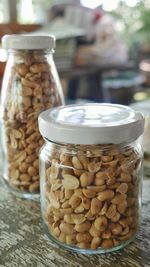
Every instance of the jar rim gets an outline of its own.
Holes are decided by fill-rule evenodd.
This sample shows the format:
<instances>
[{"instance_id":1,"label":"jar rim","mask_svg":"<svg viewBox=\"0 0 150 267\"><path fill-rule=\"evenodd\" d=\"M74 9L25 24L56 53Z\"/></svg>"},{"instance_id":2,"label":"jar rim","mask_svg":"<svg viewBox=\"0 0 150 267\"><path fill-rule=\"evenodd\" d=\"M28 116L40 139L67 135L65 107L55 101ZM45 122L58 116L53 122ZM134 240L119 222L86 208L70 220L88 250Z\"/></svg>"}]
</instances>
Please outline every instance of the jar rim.
<instances>
[{"instance_id":1,"label":"jar rim","mask_svg":"<svg viewBox=\"0 0 150 267\"><path fill-rule=\"evenodd\" d=\"M144 131L144 118L142 114L126 106L116 104L98 103L90 103L86 104L76 104L55 108L42 112L39 117L39 129L42 135L46 138L54 142L58 142L72 144L94 144L92 145L101 144L105 144L109 143L118 144L135 141Z\"/></svg>"}]
</instances>

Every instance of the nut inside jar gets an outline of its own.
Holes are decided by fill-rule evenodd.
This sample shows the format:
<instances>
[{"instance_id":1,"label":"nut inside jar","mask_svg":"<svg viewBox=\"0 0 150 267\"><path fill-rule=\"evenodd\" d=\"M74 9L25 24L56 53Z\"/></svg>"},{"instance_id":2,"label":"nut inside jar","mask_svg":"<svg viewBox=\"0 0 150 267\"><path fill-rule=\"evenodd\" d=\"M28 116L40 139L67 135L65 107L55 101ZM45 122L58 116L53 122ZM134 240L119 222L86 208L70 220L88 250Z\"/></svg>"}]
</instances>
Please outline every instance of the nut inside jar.
<instances>
[{"instance_id":1,"label":"nut inside jar","mask_svg":"<svg viewBox=\"0 0 150 267\"><path fill-rule=\"evenodd\" d=\"M48 61L47 54L42 50L28 50L24 51L19 50L9 57L14 57L12 66L9 65L9 59L8 64L10 67L10 73L5 75L4 82L7 86L4 97L2 95L4 112L3 119L3 133L4 139L3 141L4 151L7 163L5 173L5 177L9 185L17 191L33 193L39 193L39 171L38 154L40 149L44 142L38 129L38 123L37 119L40 112L48 108L61 105L63 100L58 89L58 85L51 65L51 61Z\"/></svg>"},{"instance_id":2,"label":"nut inside jar","mask_svg":"<svg viewBox=\"0 0 150 267\"><path fill-rule=\"evenodd\" d=\"M43 194L44 203L42 206L43 217L48 230L53 237L65 245L80 249L96 250L101 249L105 250L114 248L133 239L137 231L139 223L139 214L140 204L139 200L140 180L140 167L141 161L137 150L132 146L126 146L120 149L120 146L112 145L82 146L69 146L64 149L58 148L53 144L45 162L45 182ZM41 151L41 161L43 156Z\"/></svg>"}]
</instances>

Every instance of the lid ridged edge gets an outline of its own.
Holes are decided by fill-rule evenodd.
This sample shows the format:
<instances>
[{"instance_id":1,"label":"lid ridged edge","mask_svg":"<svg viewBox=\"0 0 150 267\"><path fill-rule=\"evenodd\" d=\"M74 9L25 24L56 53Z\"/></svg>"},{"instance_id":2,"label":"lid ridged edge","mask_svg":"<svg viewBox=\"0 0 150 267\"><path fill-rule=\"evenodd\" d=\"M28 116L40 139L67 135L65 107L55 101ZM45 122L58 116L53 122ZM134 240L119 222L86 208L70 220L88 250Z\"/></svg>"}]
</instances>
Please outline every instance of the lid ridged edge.
<instances>
[{"instance_id":1,"label":"lid ridged edge","mask_svg":"<svg viewBox=\"0 0 150 267\"><path fill-rule=\"evenodd\" d=\"M56 39L54 35L41 35L23 34L14 34L10 35L4 35L2 38L2 47L7 50L12 49L20 50L29 49L33 50L47 49L54 49L56 44Z\"/></svg>"},{"instance_id":2,"label":"lid ridged edge","mask_svg":"<svg viewBox=\"0 0 150 267\"><path fill-rule=\"evenodd\" d=\"M39 117L39 129L41 134L46 138L54 142L62 143L87 145L106 144L117 144L131 142L135 141L142 134L144 130L144 118L142 114L131 109L132 108L127 108L127 110L132 112L135 116L135 120L130 121L120 125L111 125L96 127L91 126L87 125L75 125L67 124L67 121L61 122L57 122L57 118L51 117L53 113L54 114L59 115L56 113L63 112L61 111L70 107L74 108L78 107L87 108L89 104L85 104L83 105L75 105L67 106L56 108L42 112ZM100 104L95 104L97 105L102 107L106 105L109 107L125 108L126 106L121 105Z\"/></svg>"}]
</instances>

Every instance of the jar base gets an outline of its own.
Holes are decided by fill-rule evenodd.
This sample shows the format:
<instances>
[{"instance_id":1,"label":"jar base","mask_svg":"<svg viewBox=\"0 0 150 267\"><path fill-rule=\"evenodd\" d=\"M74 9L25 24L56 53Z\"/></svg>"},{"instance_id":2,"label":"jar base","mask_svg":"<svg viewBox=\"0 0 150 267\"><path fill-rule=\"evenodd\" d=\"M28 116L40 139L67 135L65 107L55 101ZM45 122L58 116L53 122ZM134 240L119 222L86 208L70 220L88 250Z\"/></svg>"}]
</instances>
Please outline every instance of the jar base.
<instances>
[{"instance_id":1,"label":"jar base","mask_svg":"<svg viewBox=\"0 0 150 267\"><path fill-rule=\"evenodd\" d=\"M125 247L135 239L135 235L127 241L119 245L112 248L107 249L99 248L95 250L89 249L83 249L73 246L65 244L58 240L52 235L50 233L48 227L45 223L43 223L43 227L49 239L53 241L55 243L60 247L69 251L81 254L85 254L89 255L100 254L108 253L117 251L124 248Z\"/></svg>"},{"instance_id":2,"label":"jar base","mask_svg":"<svg viewBox=\"0 0 150 267\"><path fill-rule=\"evenodd\" d=\"M33 193L22 191L15 190L15 188L11 186L6 178L4 176L4 179L3 179L9 190L12 195L16 197L28 200L31 200L39 202L40 198L40 194L38 193Z\"/></svg>"}]
</instances>

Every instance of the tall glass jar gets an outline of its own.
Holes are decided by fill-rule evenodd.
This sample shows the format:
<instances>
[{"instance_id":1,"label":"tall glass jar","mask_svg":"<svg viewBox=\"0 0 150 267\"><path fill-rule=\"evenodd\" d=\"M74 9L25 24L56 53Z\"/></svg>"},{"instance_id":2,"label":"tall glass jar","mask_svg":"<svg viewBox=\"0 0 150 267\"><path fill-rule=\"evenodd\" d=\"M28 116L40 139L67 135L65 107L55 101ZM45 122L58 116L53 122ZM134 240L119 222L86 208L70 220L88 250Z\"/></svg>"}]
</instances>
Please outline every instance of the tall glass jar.
<instances>
[{"instance_id":1,"label":"tall glass jar","mask_svg":"<svg viewBox=\"0 0 150 267\"><path fill-rule=\"evenodd\" d=\"M42 215L47 233L50 238L61 246L73 251L86 254L91 254L108 252L116 250L123 247L133 240L137 232L140 220L141 196L142 170L142 159L143 155L138 138L143 132L144 124L144 120L142 115L125 106L104 104L87 104L83 105L74 105L52 109L41 113L39 117L39 129L46 142L40 152L40 171L41 205Z\"/></svg>"},{"instance_id":2,"label":"tall glass jar","mask_svg":"<svg viewBox=\"0 0 150 267\"><path fill-rule=\"evenodd\" d=\"M39 191L39 166L38 153L40 148L43 144L43 140L38 129L38 122L37 120L39 113L46 109L61 105L64 103L62 90L53 59L53 54L55 46L55 40L54 36L43 36L21 35L7 35L2 38L2 47L8 50L8 58L3 80L1 97L2 115L2 143L4 155L4 176L5 180L15 194L22 197L29 198L37 198Z\"/></svg>"}]
</instances>

